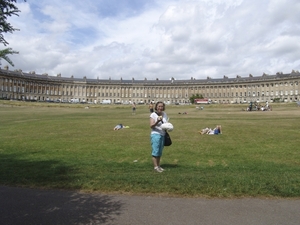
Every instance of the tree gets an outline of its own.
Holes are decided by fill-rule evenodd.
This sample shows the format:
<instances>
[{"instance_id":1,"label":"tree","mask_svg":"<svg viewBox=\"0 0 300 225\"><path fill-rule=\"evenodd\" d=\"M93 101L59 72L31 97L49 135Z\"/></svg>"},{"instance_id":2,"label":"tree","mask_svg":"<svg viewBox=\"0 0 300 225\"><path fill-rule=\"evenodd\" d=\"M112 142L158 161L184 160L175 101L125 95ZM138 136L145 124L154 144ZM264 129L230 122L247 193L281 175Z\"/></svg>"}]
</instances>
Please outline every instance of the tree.
<instances>
[{"instance_id":1,"label":"tree","mask_svg":"<svg viewBox=\"0 0 300 225\"><path fill-rule=\"evenodd\" d=\"M0 0L0 42L5 46L9 45L9 44L4 37L4 33L12 33L19 29L14 28L11 24L7 22L8 17L14 16L19 16L18 14L20 11L15 4L18 0ZM18 54L18 52L13 50L12 48L6 48L2 50L0 50L0 60L3 59L7 61L10 65L14 66L13 62L9 59L8 55L11 54Z\"/></svg>"},{"instance_id":2,"label":"tree","mask_svg":"<svg viewBox=\"0 0 300 225\"><path fill-rule=\"evenodd\" d=\"M14 66L14 65L13 63L7 55L12 54L17 54L20 52L13 51L12 48L5 48L7 49L0 50L0 59L3 59L7 61L10 65Z\"/></svg>"},{"instance_id":3,"label":"tree","mask_svg":"<svg viewBox=\"0 0 300 225\"><path fill-rule=\"evenodd\" d=\"M190 103L194 104L194 100L197 99L202 99L203 98L202 94L198 94L198 92L195 96L194 94L188 99L190 99Z\"/></svg>"}]
</instances>

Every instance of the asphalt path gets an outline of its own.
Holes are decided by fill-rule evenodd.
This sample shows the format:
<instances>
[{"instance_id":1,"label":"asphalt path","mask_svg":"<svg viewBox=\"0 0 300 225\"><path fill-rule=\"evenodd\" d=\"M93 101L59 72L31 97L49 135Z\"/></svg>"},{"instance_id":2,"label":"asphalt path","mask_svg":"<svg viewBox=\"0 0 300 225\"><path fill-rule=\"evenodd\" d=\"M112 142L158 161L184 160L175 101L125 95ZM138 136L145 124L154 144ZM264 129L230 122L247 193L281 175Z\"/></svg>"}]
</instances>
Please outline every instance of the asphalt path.
<instances>
[{"instance_id":1,"label":"asphalt path","mask_svg":"<svg viewBox=\"0 0 300 225\"><path fill-rule=\"evenodd\" d=\"M175 198L155 196L135 196L123 195L89 194L72 191L52 190L46 190L0 186L0 224L7 225L92 225L96 224L113 225L163 225L167 224L174 225L262 225L300 225L300 199L272 199L252 198L230 199L183 198Z\"/></svg>"}]
</instances>

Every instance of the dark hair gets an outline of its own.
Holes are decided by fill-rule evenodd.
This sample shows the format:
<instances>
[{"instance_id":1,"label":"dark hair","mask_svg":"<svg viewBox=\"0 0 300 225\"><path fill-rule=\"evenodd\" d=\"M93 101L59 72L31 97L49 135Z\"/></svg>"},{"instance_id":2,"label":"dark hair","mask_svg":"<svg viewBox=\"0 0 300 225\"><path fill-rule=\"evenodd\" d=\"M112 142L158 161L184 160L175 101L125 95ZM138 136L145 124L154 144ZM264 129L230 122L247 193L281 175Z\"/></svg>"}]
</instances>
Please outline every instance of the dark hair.
<instances>
[{"instance_id":1,"label":"dark hair","mask_svg":"<svg viewBox=\"0 0 300 225\"><path fill-rule=\"evenodd\" d=\"M165 103L161 102L163 101L158 101L155 105L155 110L157 110L158 103L159 104L163 104L163 111L165 111Z\"/></svg>"}]
</instances>

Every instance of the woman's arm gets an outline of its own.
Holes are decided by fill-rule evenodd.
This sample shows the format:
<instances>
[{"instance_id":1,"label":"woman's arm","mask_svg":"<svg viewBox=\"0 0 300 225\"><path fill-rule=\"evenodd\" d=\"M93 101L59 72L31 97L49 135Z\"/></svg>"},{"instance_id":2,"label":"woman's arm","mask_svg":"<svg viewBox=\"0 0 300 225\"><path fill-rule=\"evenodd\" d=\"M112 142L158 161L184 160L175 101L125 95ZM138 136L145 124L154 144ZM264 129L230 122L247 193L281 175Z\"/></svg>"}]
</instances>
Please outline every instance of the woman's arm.
<instances>
[{"instance_id":1,"label":"woman's arm","mask_svg":"<svg viewBox=\"0 0 300 225\"><path fill-rule=\"evenodd\" d=\"M154 118L150 117L150 128L154 128L162 119L161 117L158 117L156 121L155 120Z\"/></svg>"}]
</instances>

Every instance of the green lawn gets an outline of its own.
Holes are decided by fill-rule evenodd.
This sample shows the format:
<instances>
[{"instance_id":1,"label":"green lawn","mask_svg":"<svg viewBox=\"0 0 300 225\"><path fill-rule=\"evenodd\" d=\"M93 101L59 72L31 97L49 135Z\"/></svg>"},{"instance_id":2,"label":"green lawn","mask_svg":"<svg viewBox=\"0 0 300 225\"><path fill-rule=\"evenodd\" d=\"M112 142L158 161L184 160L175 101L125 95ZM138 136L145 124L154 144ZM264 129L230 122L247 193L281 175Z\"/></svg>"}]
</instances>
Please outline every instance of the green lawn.
<instances>
[{"instance_id":1,"label":"green lawn","mask_svg":"<svg viewBox=\"0 0 300 225\"><path fill-rule=\"evenodd\" d=\"M174 196L240 197L247 196L300 197L300 153L299 149L300 121L300 109L294 104L272 104L273 112L247 112L242 110L247 105L214 105L204 106L204 110L197 110L194 105L188 106L167 106L166 110L175 129L171 134L173 145L164 149L162 160L163 173L155 173L152 166L150 140L149 113L146 105L138 105L136 115L131 115L131 107L122 105L110 106L90 105L90 109L84 109L84 105L77 104L31 103L0 101L0 184L5 185L31 187L67 189L113 193L156 194ZM197 132L206 127L213 127L218 124L222 125L223 135L201 135ZM117 131L112 130L119 122L131 127Z\"/></svg>"}]
</instances>

